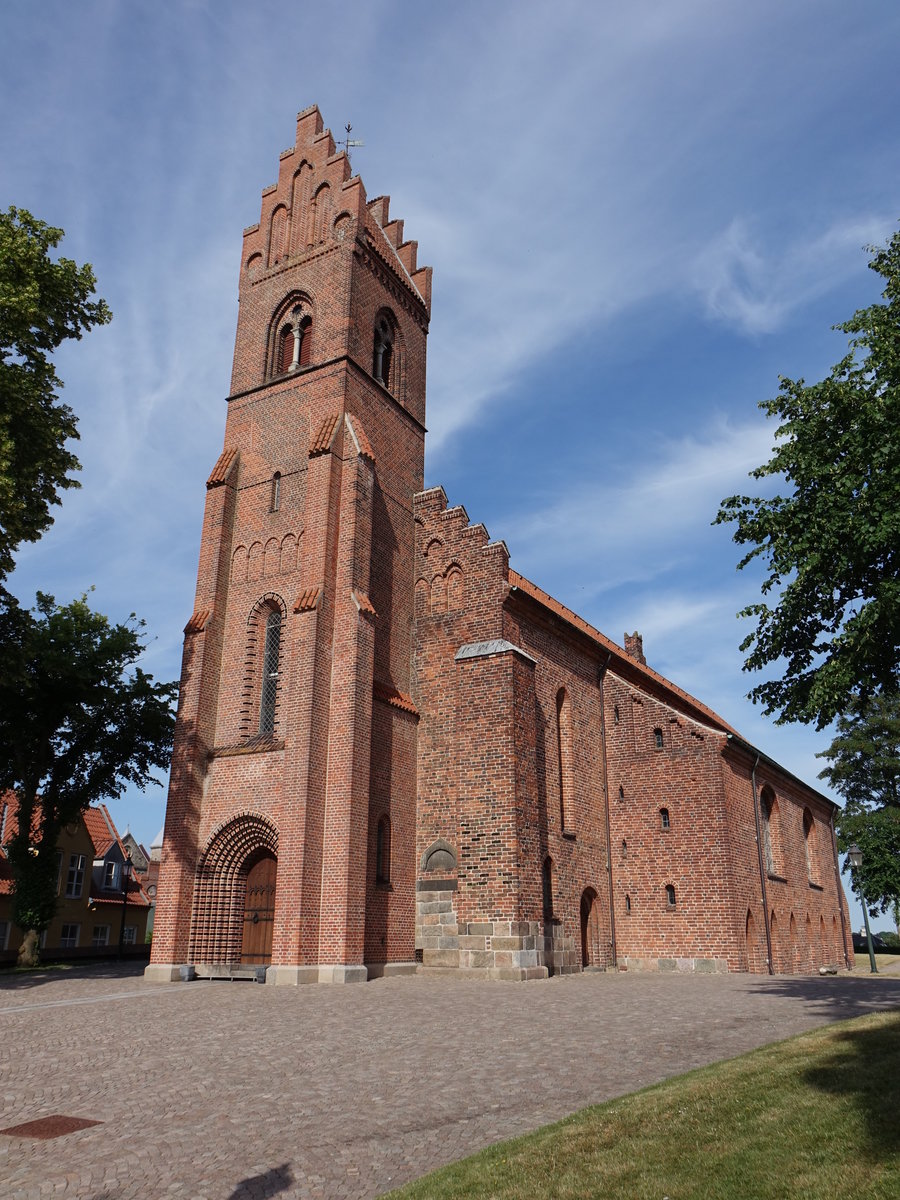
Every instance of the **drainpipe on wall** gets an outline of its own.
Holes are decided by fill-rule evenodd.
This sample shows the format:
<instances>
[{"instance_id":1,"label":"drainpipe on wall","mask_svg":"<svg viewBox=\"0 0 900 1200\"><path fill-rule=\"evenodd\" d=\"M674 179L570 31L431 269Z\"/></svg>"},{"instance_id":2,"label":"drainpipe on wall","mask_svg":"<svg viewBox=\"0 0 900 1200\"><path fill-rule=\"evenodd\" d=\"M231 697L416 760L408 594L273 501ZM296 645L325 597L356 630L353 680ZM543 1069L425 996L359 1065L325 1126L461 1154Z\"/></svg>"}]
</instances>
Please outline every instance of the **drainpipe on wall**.
<instances>
[{"instance_id":1,"label":"drainpipe on wall","mask_svg":"<svg viewBox=\"0 0 900 1200\"><path fill-rule=\"evenodd\" d=\"M617 967L617 959L611 847L611 827L608 782L607 753L605 726L605 708L604 679L612 656L610 651L605 662L600 671L599 681L600 697L601 744L603 759L603 785L605 805L605 816L607 843L607 868L610 924L612 965Z\"/></svg>"},{"instance_id":2,"label":"drainpipe on wall","mask_svg":"<svg viewBox=\"0 0 900 1200\"><path fill-rule=\"evenodd\" d=\"M756 773L760 757L758 752L751 772L751 776L759 867L763 908L764 925L766 937L768 958L767 962L769 975L774 975L774 970L772 946L766 884L766 873L762 850L760 817Z\"/></svg>"},{"instance_id":3,"label":"drainpipe on wall","mask_svg":"<svg viewBox=\"0 0 900 1200\"><path fill-rule=\"evenodd\" d=\"M834 824L834 813L832 812L829 822L832 843L836 890L836 896L840 914L845 964L846 968L850 970L850 962L847 947L847 934L842 896L842 891L835 829Z\"/></svg>"}]
</instances>

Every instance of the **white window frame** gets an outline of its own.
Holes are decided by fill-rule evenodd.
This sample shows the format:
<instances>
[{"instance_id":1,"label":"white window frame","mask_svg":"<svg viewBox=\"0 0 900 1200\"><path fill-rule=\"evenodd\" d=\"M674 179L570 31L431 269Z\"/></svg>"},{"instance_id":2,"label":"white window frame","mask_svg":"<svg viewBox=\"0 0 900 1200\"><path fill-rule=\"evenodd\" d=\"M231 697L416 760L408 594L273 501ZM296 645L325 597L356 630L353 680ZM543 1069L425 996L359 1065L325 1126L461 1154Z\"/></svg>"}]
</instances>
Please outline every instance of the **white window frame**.
<instances>
[{"instance_id":1,"label":"white window frame","mask_svg":"<svg viewBox=\"0 0 900 1200\"><path fill-rule=\"evenodd\" d=\"M105 863L104 872L104 883L103 885L105 890L116 890L118 887L119 865L113 861L109 861Z\"/></svg>"},{"instance_id":2,"label":"white window frame","mask_svg":"<svg viewBox=\"0 0 900 1200\"><path fill-rule=\"evenodd\" d=\"M82 896L86 863L86 855L74 853L70 856L65 895L66 899L78 899Z\"/></svg>"},{"instance_id":3,"label":"white window frame","mask_svg":"<svg viewBox=\"0 0 900 1200\"><path fill-rule=\"evenodd\" d=\"M59 944L61 949L71 949L78 948L81 928L80 923L67 922L62 925ZM74 935L66 936L66 930L74 930Z\"/></svg>"},{"instance_id":4,"label":"white window frame","mask_svg":"<svg viewBox=\"0 0 900 1200\"><path fill-rule=\"evenodd\" d=\"M91 945L94 947L105 947L109 946L111 929L110 924L104 925L95 925L93 928Z\"/></svg>"},{"instance_id":5,"label":"white window frame","mask_svg":"<svg viewBox=\"0 0 900 1200\"><path fill-rule=\"evenodd\" d=\"M123 940L123 945L137 945L137 925L127 925L124 927Z\"/></svg>"}]
</instances>

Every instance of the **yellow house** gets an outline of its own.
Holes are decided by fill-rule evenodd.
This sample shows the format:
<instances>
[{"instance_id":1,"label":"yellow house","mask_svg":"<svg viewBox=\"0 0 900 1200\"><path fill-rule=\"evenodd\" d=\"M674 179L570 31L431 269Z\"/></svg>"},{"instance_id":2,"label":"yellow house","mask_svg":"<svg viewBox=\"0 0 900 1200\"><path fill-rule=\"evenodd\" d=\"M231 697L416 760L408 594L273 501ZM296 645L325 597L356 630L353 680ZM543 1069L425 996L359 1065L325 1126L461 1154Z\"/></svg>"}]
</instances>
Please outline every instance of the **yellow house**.
<instances>
[{"instance_id":1,"label":"yellow house","mask_svg":"<svg viewBox=\"0 0 900 1200\"><path fill-rule=\"evenodd\" d=\"M143 957L150 903L139 881L124 870L128 855L105 804L90 807L78 820L63 829L56 850L57 909L53 921L40 939L43 958L70 959L117 956L121 941L127 957ZM14 963L25 933L12 920L13 880L6 850L18 824L16 795L7 792L0 801L0 963Z\"/></svg>"}]
</instances>

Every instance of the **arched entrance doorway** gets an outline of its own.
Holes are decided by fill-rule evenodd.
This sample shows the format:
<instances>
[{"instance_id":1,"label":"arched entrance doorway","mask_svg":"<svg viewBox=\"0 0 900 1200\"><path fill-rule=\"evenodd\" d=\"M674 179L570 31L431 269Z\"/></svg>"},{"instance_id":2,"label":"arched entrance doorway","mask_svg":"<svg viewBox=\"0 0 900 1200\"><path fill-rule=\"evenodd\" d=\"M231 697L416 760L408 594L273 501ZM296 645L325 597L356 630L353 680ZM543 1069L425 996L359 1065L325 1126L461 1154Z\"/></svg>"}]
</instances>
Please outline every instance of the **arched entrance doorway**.
<instances>
[{"instance_id":1,"label":"arched entrance doorway","mask_svg":"<svg viewBox=\"0 0 900 1200\"><path fill-rule=\"evenodd\" d=\"M269 965L271 961L277 863L273 854L264 851L249 867L246 876L241 963L256 965Z\"/></svg>"},{"instance_id":2,"label":"arched entrance doorway","mask_svg":"<svg viewBox=\"0 0 900 1200\"><path fill-rule=\"evenodd\" d=\"M592 888L587 888L582 894L580 908L581 942L581 957L583 969L602 966L600 947L600 924L598 898L597 892Z\"/></svg>"},{"instance_id":3,"label":"arched entrance doorway","mask_svg":"<svg viewBox=\"0 0 900 1200\"><path fill-rule=\"evenodd\" d=\"M278 841L276 830L267 820L254 814L244 814L228 822L213 834L199 864L194 895L189 961L196 965L268 965L271 961Z\"/></svg>"}]
</instances>

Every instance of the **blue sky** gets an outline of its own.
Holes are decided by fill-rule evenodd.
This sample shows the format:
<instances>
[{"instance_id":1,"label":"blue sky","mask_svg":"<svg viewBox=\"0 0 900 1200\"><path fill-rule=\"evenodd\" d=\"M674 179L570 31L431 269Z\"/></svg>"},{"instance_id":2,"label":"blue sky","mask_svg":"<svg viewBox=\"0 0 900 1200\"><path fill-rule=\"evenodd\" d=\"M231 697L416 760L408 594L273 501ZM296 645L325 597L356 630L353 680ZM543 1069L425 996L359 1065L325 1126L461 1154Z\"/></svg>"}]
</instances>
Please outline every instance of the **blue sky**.
<instances>
[{"instance_id":1,"label":"blue sky","mask_svg":"<svg viewBox=\"0 0 900 1200\"><path fill-rule=\"evenodd\" d=\"M371 198L385 191L435 274L429 370L426 478L508 544L513 565L616 640L638 628L650 664L717 709L753 743L813 784L828 734L773 724L744 698L753 680L741 672L737 610L757 598L759 575L738 572L729 530L710 526L721 497L748 489L747 472L768 457L773 432L756 405L776 393L778 374L819 379L842 354L845 340L830 327L879 295L863 246L889 237L900 215L899 6L882 2L681 0L539 4L527 0L445 5L377 0L311 5L192 0L154 4L4 0L4 69L0 78L0 205L15 204L66 230L63 253L92 263L115 320L57 355L67 400L80 419L81 491L68 493L47 536L19 553L12 589L28 601L38 587L66 600L94 586L93 605L118 620L135 611L148 621L147 668L160 678L178 677L183 626L191 611L206 477L221 448L236 317L241 230L258 219L261 189L276 178L279 152L293 142L295 112L316 102L337 137L348 120L366 144L352 158ZM164 789L117 801L115 818L148 844L163 823Z\"/></svg>"}]
</instances>

